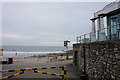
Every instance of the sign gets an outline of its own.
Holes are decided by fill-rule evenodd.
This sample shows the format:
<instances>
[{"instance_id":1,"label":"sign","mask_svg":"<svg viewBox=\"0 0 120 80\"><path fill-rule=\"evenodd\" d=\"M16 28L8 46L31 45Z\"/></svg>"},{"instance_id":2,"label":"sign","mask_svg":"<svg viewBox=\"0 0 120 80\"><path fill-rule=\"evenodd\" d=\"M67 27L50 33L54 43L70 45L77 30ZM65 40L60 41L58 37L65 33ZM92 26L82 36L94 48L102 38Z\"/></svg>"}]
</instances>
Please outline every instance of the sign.
<instances>
[{"instance_id":1,"label":"sign","mask_svg":"<svg viewBox=\"0 0 120 80\"><path fill-rule=\"evenodd\" d=\"M3 53L0 53L0 56L3 56Z\"/></svg>"},{"instance_id":2,"label":"sign","mask_svg":"<svg viewBox=\"0 0 120 80\"><path fill-rule=\"evenodd\" d=\"M65 48L68 44L69 43L71 42L67 40L65 41L64 42L64 43Z\"/></svg>"},{"instance_id":3,"label":"sign","mask_svg":"<svg viewBox=\"0 0 120 80\"><path fill-rule=\"evenodd\" d=\"M3 56L3 53L4 49L0 49L0 56Z\"/></svg>"},{"instance_id":4,"label":"sign","mask_svg":"<svg viewBox=\"0 0 120 80\"><path fill-rule=\"evenodd\" d=\"M64 46L67 46L67 42L65 40L64 42Z\"/></svg>"},{"instance_id":5,"label":"sign","mask_svg":"<svg viewBox=\"0 0 120 80\"><path fill-rule=\"evenodd\" d=\"M4 49L0 49L0 51L4 51Z\"/></svg>"}]
</instances>

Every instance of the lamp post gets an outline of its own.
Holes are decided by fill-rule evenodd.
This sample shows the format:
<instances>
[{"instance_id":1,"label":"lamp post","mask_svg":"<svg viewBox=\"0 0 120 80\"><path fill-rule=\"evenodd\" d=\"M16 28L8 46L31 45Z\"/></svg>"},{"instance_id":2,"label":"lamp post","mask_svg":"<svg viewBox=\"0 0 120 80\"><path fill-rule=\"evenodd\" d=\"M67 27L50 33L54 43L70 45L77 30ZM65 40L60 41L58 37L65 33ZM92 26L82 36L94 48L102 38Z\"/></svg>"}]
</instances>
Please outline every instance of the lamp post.
<instances>
[{"instance_id":1,"label":"lamp post","mask_svg":"<svg viewBox=\"0 0 120 80\"><path fill-rule=\"evenodd\" d=\"M68 49L68 43L71 43L69 42L71 41L68 40L64 41L64 46L66 49L66 59L70 58L69 57L69 54L67 53Z\"/></svg>"}]
</instances>

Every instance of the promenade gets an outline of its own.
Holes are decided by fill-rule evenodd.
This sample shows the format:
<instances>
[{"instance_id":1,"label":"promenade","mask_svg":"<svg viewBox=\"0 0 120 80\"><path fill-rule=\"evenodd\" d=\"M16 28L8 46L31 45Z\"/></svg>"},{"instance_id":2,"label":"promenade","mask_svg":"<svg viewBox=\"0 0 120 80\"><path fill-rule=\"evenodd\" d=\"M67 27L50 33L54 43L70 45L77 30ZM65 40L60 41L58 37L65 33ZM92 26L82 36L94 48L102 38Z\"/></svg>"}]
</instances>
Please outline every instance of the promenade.
<instances>
[{"instance_id":1,"label":"promenade","mask_svg":"<svg viewBox=\"0 0 120 80\"><path fill-rule=\"evenodd\" d=\"M72 60L67 60L65 61L61 61L47 62L46 63L38 61L34 62L35 61L20 62L15 62L12 64L3 65L3 70L16 69L27 68L40 67L44 67L59 66L67 66L67 78L80 78L79 75L79 71L76 69L77 68L72 65ZM35 73L32 71L28 71L30 72L25 72L25 73L15 77L13 78L60 78L60 77L49 75ZM53 73L61 74L61 69L47 69L45 70L39 70L42 71ZM14 73L8 73L10 74L7 73L2 75L4 76L3 77L13 74Z\"/></svg>"}]
</instances>

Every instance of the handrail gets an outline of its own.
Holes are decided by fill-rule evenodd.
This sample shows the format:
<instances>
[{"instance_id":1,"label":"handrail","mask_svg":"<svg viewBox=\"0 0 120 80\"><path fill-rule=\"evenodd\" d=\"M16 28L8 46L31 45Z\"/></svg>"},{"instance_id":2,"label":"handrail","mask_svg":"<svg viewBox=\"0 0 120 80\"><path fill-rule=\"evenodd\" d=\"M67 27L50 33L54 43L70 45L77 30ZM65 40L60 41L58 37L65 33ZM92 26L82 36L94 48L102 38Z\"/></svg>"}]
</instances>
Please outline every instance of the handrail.
<instances>
[{"instance_id":1,"label":"handrail","mask_svg":"<svg viewBox=\"0 0 120 80\"><path fill-rule=\"evenodd\" d=\"M106 37L110 37L110 35L108 35L108 31L111 27L113 27L113 26L119 26L120 27L120 23L117 24L115 25L109 26L105 28L103 28L99 30L97 30L93 32L92 32L82 35L76 38L77 43L79 43L79 41L81 41L84 40L83 43L86 43L86 42L91 42L90 40L91 40L91 38L93 38L93 36L90 35L95 34L94 38L95 38L95 41L92 41L92 42L101 41L99 38L100 37L100 33L101 31L104 31ZM118 39L119 39L120 32L118 36ZM89 41L86 41L86 39L89 39ZM86 36L89 36L89 38L86 37ZM107 30L107 31L104 31L104 30ZM102 41L104 41L103 39ZM84 38L83 37L84 37ZM82 38L82 39L81 39ZM80 43L81 43L81 42Z\"/></svg>"}]
</instances>

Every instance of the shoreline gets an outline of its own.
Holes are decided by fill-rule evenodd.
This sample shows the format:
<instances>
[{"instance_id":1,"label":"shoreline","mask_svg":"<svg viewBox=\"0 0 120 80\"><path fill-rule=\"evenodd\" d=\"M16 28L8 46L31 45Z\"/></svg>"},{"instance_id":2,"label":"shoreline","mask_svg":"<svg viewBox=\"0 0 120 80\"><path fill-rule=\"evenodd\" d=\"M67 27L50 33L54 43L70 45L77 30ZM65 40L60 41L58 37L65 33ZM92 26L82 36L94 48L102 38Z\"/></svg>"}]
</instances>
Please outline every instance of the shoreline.
<instances>
[{"instance_id":1,"label":"shoreline","mask_svg":"<svg viewBox=\"0 0 120 80\"><path fill-rule=\"evenodd\" d=\"M38 54L30 56L24 57L13 57L13 64L19 62L28 62L26 63L33 62L37 62L46 63L56 61L62 61L66 60L66 52L62 53L55 53L43 54L39 54L38 56ZM70 53L70 59L74 58L73 57Z\"/></svg>"}]
</instances>

